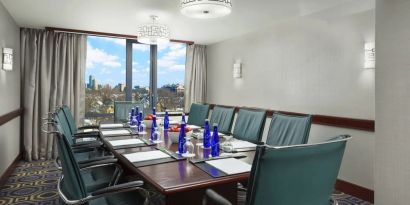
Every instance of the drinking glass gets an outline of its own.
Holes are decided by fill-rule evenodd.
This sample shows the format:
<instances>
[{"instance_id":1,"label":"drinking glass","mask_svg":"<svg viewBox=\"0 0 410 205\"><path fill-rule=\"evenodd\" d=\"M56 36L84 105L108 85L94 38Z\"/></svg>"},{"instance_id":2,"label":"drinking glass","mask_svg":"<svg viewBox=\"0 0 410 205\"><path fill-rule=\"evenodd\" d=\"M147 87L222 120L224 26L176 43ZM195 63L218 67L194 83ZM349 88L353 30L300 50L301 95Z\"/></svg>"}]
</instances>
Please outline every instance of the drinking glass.
<instances>
[{"instance_id":1,"label":"drinking glass","mask_svg":"<svg viewBox=\"0 0 410 205\"><path fill-rule=\"evenodd\" d=\"M221 149L225 152L233 152L234 150L232 142L234 138L233 137L229 137L231 138L227 138L222 144L221 142Z\"/></svg>"},{"instance_id":2,"label":"drinking glass","mask_svg":"<svg viewBox=\"0 0 410 205\"><path fill-rule=\"evenodd\" d=\"M195 147L193 143L191 141L192 138L190 137L185 137L186 141L184 145L184 149L186 152L181 155L184 157L193 157L197 156L195 154Z\"/></svg>"}]
</instances>

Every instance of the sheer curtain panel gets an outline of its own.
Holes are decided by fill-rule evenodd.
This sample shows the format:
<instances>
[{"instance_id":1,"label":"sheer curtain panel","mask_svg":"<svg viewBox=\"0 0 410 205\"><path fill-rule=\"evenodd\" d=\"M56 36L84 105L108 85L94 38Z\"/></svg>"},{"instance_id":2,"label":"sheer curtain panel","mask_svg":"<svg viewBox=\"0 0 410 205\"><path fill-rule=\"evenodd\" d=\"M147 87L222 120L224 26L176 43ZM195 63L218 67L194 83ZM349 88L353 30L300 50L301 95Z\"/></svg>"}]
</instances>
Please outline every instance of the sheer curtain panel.
<instances>
[{"instance_id":1,"label":"sheer curtain panel","mask_svg":"<svg viewBox=\"0 0 410 205\"><path fill-rule=\"evenodd\" d=\"M69 33L57 33L50 31L23 28L21 31L21 51L22 103L25 109L23 128L24 155L26 160L51 159L57 155L54 143L53 136L41 133L42 119L49 112L55 111L56 106L67 105L70 107L78 123L84 118L84 98L86 55L87 44L86 35L73 34Z\"/></svg>"}]
</instances>

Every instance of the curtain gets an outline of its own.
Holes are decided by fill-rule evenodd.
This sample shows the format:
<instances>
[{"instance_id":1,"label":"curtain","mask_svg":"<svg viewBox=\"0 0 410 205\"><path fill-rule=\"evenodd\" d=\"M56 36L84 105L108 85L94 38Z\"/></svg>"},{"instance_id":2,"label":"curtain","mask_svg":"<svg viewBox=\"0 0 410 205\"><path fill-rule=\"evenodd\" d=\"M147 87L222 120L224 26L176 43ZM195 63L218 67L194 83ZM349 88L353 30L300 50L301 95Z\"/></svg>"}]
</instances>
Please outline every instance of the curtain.
<instances>
[{"instance_id":1,"label":"curtain","mask_svg":"<svg viewBox=\"0 0 410 205\"><path fill-rule=\"evenodd\" d=\"M86 49L87 41L85 35L62 33L57 33L50 31L23 28L21 31L21 51L22 103L24 106L23 138L25 159L29 161L34 160L54 158L57 154L53 137L53 135L47 135L41 132L42 119L49 112L54 112L56 106L67 105L70 107L78 123L83 119L84 113L85 80L84 80L86 61Z\"/></svg>"},{"instance_id":2,"label":"curtain","mask_svg":"<svg viewBox=\"0 0 410 205\"><path fill-rule=\"evenodd\" d=\"M202 45L188 45L187 50L185 80L185 112L189 112L190 107L192 103L204 103L206 99L206 92L207 74L206 69L207 71L206 56L206 46Z\"/></svg>"}]
</instances>

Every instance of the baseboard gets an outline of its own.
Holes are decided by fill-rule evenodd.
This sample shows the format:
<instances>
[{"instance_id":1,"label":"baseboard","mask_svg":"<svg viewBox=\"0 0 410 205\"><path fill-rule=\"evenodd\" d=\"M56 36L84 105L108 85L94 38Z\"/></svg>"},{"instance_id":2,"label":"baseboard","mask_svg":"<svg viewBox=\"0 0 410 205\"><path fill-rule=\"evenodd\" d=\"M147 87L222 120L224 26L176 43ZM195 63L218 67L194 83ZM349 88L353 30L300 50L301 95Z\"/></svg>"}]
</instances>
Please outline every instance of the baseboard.
<instances>
[{"instance_id":1,"label":"baseboard","mask_svg":"<svg viewBox=\"0 0 410 205\"><path fill-rule=\"evenodd\" d=\"M369 202L374 203L374 191L357 185L343 180L338 179L336 182L336 184L335 189L337 190L356 197Z\"/></svg>"},{"instance_id":2,"label":"baseboard","mask_svg":"<svg viewBox=\"0 0 410 205\"><path fill-rule=\"evenodd\" d=\"M5 185L8 179L11 175L15 169L22 158L22 154L20 153L14 160L11 164L5 171L1 176L0 179L0 189Z\"/></svg>"}]
</instances>

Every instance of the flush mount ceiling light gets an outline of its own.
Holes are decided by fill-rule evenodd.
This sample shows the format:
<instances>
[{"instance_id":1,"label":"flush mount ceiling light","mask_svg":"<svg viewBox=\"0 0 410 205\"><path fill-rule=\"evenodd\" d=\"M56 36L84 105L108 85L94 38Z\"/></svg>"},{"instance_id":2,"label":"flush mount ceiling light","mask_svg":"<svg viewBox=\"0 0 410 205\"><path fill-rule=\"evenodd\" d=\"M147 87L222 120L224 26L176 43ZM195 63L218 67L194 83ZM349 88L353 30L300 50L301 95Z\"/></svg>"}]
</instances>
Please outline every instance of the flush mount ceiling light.
<instances>
[{"instance_id":1,"label":"flush mount ceiling light","mask_svg":"<svg viewBox=\"0 0 410 205\"><path fill-rule=\"evenodd\" d=\"M156 21L159 18L155 15L151 15L152 23L148 24L145 24L138 27L137 38L138 42L145 44L155 45L168 43L171 40L169 39L170 33L169 28L165 25L157 24Z\"/></svg>"},{"instance_id":2,"label":"flush mount ceiling light","mask_svg":"<svg viewBox=\"0 0 410 205\"><path fill-rule=\"evenodd\" d=\"M181 13L188 17L204 19L209 18L215 18L225 16L231 13L232 7L231 0L180 0L181 8L180 6Z\"/></svg>"}]
</instances>

